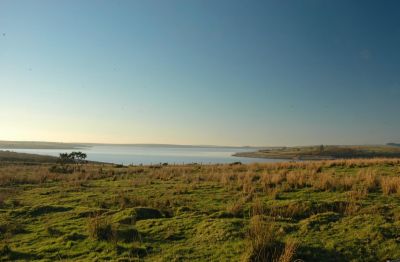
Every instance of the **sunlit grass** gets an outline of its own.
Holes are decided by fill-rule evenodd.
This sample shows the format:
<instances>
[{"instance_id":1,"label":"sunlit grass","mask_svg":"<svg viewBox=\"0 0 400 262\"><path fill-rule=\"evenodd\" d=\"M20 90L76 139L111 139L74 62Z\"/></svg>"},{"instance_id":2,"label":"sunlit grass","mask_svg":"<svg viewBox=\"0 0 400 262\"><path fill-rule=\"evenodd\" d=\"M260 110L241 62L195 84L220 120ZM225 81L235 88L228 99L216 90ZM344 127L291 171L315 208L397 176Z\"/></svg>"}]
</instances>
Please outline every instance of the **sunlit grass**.
<instances>
[{"instance_id":1,"label":"sunlit grass","mask_svg":"<svg viewBox=\"0 0 400 262\"><path fill-rule=\"evenodd\" d=\"M118 260L175 261L179 260L210 261L292 261L299 258L308 261L380 261L400 257L400 244L398 240L400 233L400 210L399 189L400 159L368 159L364 160L335 160L311 162L293 162L269 164L233 165L121 166L93 164L83 165L70 174L50 172L52 164L31 165L17 164L1 164L0 169L0 257L4 260Z\"/></svg>"}]
</instances>

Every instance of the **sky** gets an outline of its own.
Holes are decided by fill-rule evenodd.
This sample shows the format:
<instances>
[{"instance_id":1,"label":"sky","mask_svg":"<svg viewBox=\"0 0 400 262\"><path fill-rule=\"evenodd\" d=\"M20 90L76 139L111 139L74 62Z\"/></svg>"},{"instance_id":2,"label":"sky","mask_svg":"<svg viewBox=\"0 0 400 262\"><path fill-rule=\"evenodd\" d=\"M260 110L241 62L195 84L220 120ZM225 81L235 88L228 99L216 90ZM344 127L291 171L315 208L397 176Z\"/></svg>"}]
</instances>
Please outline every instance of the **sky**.
<instances>
[{"instance_id":1,"label":"sky","mask_svg":"<svg viewBox=\"0 0 400 262\"><path fill-rule=\"evenodd\" d=\"M287 1L182 0L82 1L75 0L45 1L0 0L0 140L119 143L166 143L173 144L263 146L333 144L377 144L400 141L400 1L343 0L327 1L323 0Z\"/></svg>"}]
</instances>

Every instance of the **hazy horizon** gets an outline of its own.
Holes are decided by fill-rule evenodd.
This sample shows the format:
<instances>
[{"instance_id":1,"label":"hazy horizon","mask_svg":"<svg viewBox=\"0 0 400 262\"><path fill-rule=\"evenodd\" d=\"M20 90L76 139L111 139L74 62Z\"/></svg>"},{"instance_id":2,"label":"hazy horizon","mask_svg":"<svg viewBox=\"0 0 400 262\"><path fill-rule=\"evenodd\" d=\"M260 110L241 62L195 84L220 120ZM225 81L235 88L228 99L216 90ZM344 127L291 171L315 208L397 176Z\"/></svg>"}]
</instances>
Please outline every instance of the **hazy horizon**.
<instances>
[{"instance_id":1,"label":"hazy horizon","mask_svg":"<svg viewBox=\"0 0 400 262\"><path fill-rule=\"evenodd\" d=\"M0 4L0 140L21 141L57 141L67 143L154 144L237 146L294 146L328 144L333 145L347 145L383 144L400 141L400 121L396 120L400 111L400 22L398 18L400 2L385 0L384 4L374 1L251 1L84 1L17 1L3 0Z\"/></svg>"},{"instance_id":2,"label":"hazy horizon","mask_svg":"<svg viewBox=\"0 0 400 262\"><path fill-rule=\"evenodd\" d=\"M390 141L385 143L379 144L316 144L294 145L273 145L275 146L267 145L229 145L199 144L178 144L156 143L107 143L76 141L67 142L55 141L21 140L0 140L0 146L2 142L31 143L40 143L59 144L94 145L104 145L127 146L166 146L189 147L222 147L241 148L245 147L254 148L262 148L285 147L297 147L318 146L322 145L327 146L372 146L376 145L378 146L382 145L395 144L400 144L395 141Z\"/></svg>"}]
</instances>

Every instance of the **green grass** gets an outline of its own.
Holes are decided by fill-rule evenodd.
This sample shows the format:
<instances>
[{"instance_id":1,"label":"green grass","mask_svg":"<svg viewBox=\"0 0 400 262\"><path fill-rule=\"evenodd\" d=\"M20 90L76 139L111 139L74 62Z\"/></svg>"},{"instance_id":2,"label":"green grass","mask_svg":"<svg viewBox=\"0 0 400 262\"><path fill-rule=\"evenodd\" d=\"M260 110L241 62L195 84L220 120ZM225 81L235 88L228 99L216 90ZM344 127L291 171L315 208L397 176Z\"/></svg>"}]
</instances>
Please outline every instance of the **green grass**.
<instances>
[{"instance_id":1,"label":"green grass","mask_svg":"<svg viewBox=\"0 0 400 262\"><path fill-rule=\"evenodd\" d=\"M53 174L48 171L50 165L28 166L17 164L2 164L0 170L0 260L34 260L51 261L58 260L89 261L93 260L104 261L114 260L127 261L242 261L249 258L249 223L256 210L265 223L270 223L276 230L275 243L285 243L293 239L299 244L295 257L307 261L383 261L400 257L400 199L398 193L383 194L379 185L360 196L349 198L350 193L363 186L364 181L360 172L372 172L375 176L396 177L400 174L400 160L373 160L365 161L349 161L246 165L183 166L135 167L117 168L111 165L88 164L71 174ZM319 181L327 173L338 179L335 183L346 177L361 177L353 182L353 187L347 190L331 184L323 191L310 184L295 187L287 178L290 172ZM265 186L266 178L274 174L282 174L283 181ZM47 179L20 179L13 183L7 177L23 177L28 173L32 176L45 176ZM275 198L270 192L271 187L280 191ZM233 204L239 212L234 212L228 207Z\"/></svg>"}]
</instances>

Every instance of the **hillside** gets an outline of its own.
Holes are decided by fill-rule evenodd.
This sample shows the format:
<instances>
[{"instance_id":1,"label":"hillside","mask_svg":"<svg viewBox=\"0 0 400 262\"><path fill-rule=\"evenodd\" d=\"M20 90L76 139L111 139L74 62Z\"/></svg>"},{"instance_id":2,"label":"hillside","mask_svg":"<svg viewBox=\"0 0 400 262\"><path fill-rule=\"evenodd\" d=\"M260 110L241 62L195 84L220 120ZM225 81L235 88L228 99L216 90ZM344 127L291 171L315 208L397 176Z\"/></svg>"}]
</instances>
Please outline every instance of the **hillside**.
<instances>
[{"instance_id":1,"label":"hillside","mask_svg":"<svg viewBox=\"0 0 400 262\"><path fill-rule=\"evenodd\" d=\"M0 149L76 149L88 147L89 146L85 144L69 143L49 142L27 141L0 141Z\"/></svg>"},{"instance_id":2,"label":"hillside","mask_svg":"<svg viewBox=\"0 0 400 262\"><path fill-rule=\"evenodd\" d=\"M334 159L368 158L375 158L380 157L393 158L400 157L400 147L388 146L311 146L307 147L287 147L268 149L250 152L237 153L233 156L261 158L282 159L299 160L311 160Z\"/></svg>"},{"instance_id":3,"label":"hillside","mask_svg":"<svg viewBox=\"0 0 400 262\"><path fill-rule=\"evenodd\" d=\"M35 163L55 163L57 159L56 157L43 155L20 153L10 151L6 151L0 150L0 163L3 162L14 162Z\"/></svg>"}]
</instances>

